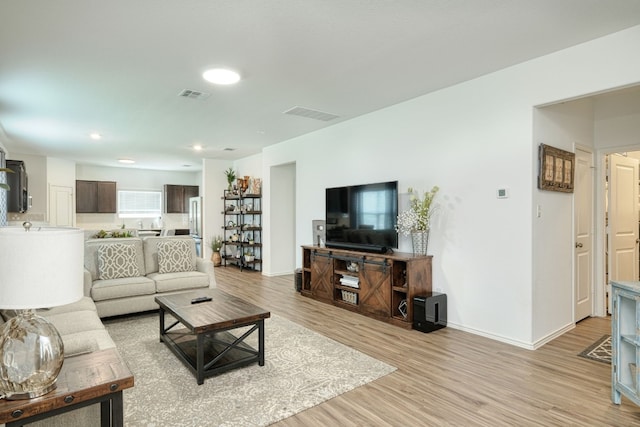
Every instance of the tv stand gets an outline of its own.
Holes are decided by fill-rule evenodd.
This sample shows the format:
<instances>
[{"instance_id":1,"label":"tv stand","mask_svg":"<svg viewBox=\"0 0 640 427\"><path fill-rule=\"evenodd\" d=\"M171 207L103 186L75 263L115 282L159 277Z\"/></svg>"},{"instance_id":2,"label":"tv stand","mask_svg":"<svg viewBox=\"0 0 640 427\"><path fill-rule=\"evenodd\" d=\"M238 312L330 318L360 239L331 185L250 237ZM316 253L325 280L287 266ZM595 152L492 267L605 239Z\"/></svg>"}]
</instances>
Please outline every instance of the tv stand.
<instances>
[{"instance_id":1,"label":"tv stand","mask_svg":"<svg viewBox=\"0 0 640 427\"><path fill-rule=\"evenodd\" d=\"M375 254L368 252L347 249L310 246L303 246L302 290L302 295L393 324L408 329L412 329L413 317L413 308L412 303L414 296L429 294L432 289L432 256L416 255L404 253L395 253Z\"/></svg>"}]
</instances>

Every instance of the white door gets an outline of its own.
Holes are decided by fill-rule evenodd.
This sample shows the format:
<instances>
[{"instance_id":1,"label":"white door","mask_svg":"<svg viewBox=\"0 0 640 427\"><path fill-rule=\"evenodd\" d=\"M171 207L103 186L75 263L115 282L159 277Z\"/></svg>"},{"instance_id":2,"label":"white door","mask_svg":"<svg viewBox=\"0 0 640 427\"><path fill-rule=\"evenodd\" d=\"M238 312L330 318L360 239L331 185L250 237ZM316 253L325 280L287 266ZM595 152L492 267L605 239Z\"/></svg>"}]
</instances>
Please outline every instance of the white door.
<instances>
[{"instance_id":1,"label":"white door","mask_svg":"<svg viewBox=\"0 0 640 427\"><path fill-rule=\"evenodd\" d=\"M73 189L70 187L51 185L49 191L49 224L52 226L73 226Z\"/></svg>"},{"instance_id":2,"label":"white door","mask_svg":"<svg viewBox=\"0 0 640 427\"><path fill-rule=\"evenodd\" d=\"M609 163L608 208L608 232L609 250L608 280L624 280L633 281L638 280L638 223L639 219L638 208L638 160L617 155L611 155ZM608 285L609 295L611 295Z\"/></svg>"},{"instance_id":3,"label":"white door","mask_svg":"<svg viewBox=\"0 0 640 427\"><path fill-rule=\"evenodd\" d=\"M593 153L576 147L575 168L574 217L574 240L575 244L574 261L574 321L577 322L592 315L593 311L592 297L593 293L593 216Z\"/></svg>"}]
</instances>

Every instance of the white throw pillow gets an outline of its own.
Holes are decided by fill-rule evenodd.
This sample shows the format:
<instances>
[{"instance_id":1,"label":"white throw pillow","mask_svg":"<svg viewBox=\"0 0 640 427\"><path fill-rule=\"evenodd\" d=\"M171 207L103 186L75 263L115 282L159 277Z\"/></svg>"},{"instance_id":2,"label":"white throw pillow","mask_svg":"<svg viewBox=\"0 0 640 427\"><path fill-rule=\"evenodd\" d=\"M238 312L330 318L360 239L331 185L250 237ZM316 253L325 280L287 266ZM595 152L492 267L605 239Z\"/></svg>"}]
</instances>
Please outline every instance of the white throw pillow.
<instances>
[{"instance_id":1,"label":"white throw pillow","mask_svg":"<svg viewBox=\"0 0 640 427\"><path fill-rule=\"evenodd\" d=\"M183 240L169 240L167 241L162 241L158 243L158 255L159 273L163 274L166 273L191 271L195 271L195 261L192 255L192 249L189 244L190 242Z\"/></svg>"},{"instance_id":2,"label":"white throw pillow","mask_svg":"<svg viewBox=\"0 0 640 427\"><path fill-rule=\"evenodd\" d=\"M100 245L98 249L98 261L99 279L103 280L112 279L132 277L140 276L140 274L136 258L136 252L134 246L125 244L114 243Z\"/></svg>"}]
</instances>

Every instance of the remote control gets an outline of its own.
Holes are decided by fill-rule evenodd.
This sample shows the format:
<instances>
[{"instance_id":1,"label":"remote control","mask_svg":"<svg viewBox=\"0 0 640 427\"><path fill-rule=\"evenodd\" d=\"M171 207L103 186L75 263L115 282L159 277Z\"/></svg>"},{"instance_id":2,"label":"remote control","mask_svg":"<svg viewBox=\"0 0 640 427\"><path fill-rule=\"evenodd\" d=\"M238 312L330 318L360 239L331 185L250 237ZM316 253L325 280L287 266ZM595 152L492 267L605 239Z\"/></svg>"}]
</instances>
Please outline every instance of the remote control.
<instances>
[{"instance_id":1,"label":"remote control","mask_svg":"<svg viewBox=\"0 0 640 427\"><path fill-rule=\"evenodd\" d=\"M194 304L210 301L213 299L211 297L201 296L203 297L198 297L191 300L191 303Z\"/></svg>"}]
</instances>

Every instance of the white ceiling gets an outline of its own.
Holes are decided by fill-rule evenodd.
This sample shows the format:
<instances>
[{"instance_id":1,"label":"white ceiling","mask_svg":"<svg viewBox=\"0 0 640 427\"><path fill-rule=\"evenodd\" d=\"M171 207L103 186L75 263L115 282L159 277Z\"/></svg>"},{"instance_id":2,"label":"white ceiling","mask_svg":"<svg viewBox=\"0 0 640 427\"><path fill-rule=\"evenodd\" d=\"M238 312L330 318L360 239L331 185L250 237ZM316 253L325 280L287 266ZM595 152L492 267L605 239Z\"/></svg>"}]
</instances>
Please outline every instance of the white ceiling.
<instances>
[{"instance_id":1,"label":"white ceiling","mask_svg":"<svg viewBox=\"0 0 640 427\"><path fill-rule=\"evenodd\" d=\"M8 137L3 143L11 153L40 154L76 160L80 164L118 166L117 158L131 158L137 162L131 167L170 170L200 170L202 158L236 159L260 152L264 147L521 62L640 24L640 0L108 0L18 0L0 2L0 124ZM244 80L232 87L215 87L200 78L204 69L221 65L240 71ZM296 105L337 115L337 119L326 122L282 113ZM211 94L205 101L177 96L184 88ZM103 134L102 141L91 141L87 135L94 130ZM193 144L203 144L203 152L192 151Z\"/></svg>"}]
</instances>

